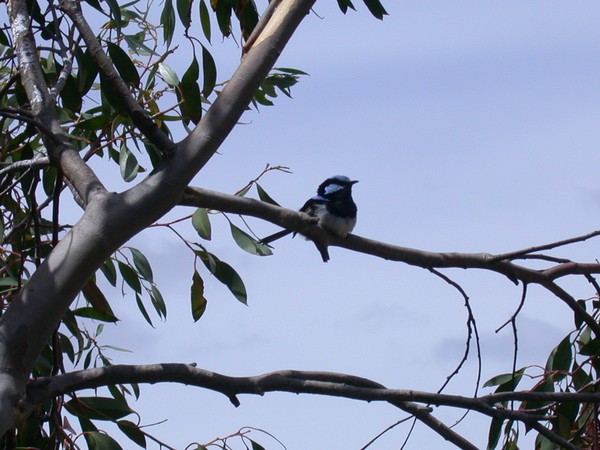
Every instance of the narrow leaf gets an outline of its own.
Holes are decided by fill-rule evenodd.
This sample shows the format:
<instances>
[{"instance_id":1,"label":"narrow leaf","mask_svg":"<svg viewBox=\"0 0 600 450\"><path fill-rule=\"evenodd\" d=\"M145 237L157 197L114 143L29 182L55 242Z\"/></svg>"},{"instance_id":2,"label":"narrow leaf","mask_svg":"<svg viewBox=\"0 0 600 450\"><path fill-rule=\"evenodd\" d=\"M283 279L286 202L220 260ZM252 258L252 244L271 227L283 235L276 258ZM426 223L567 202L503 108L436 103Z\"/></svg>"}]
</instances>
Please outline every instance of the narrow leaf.
<instances>
[{"instance_id":1,"label":"narrow leaf","mask_svg":"<svg viewBox=\"0 0 600 450\"><path fill-rule=\"evenodd\" d=\"M192 280L191 293L191 297L192 315L194 322L198 321L204 313L206 308L207 302L204 296L204 284L202 279L197 271L195 269Z\"/></svg>"},{"instance_id":2,"label":"narrow leaf","mask_svg":"<svg viewBox=\"0 0 600 450\"><path fill-rule=\"evenodd\" d=\"M215 87L217 75L217 70L216 65L212 56L206 47L202 46L203 77L203 85L202 92L205 97L208 97Z\"/></svg>"},{"instance_id":3,"label":"narrow leaf","mask_svg":"<svg viewBox=\"0 0 600 450\"><path fill-rule=\"evenodd\" d=\"M267 256L272 255L272 252L268 246L259 242L248 234L236 226L232 223L230 223L230 228L232 236L237 245L244 250L251 254L261 256Z\"/></svg>"},{"instance_id":4,"label":"narrow leaf","mask_svg":"<svg viewBox=\"0 0 600 450\"><path fill-rule=\"evenodd\" d=\"M75 415L80 415L87 418L95 420L117 420L135 412L127 405L126 402L109 397L79 397L64 403L67 410Z\"/></svg>"},{"instance_id":5,"label":"narrow leaf","mask_svg":"<svg viewBox=\"0 0 600 450\"><path fill-rule=\"evenodd\" d=\"M261 201L277 206L281 206L257 183L255 183L257 191L258 194Z\"/></svg>"},{"instance_id":6,"label":"narrow leaf","mask_svg":"<svg viewBox=\"0 0 600 450\"><path fill-rule=\"evenodd\" d=\"M136 424L130 421L126 420L118 420L117 424L119 428L127 437L140 446L145 449L146 447L146 440L145 435Z\"/></svg>"},{"instance_id":7,"label":"narrow leaf","mask_svg":"<svg viewBox=\"0 0 600 450\"><path fill-rule=\"evenodd\" d=\"M198 208L192 216L192 224L194 228L197 232L200 237L206 240L211 240L211 226L207 211L205 208Z\"/></svg>"},{"instance_id":8,"label":"narrow leaf","mask_svg":"<svg viewBox=\"0 0 600 450\"><path fill-rule=\"evenodd\" d=\"M134 264L139 273L141 274L144 279L152 283L153 281L153 273L149 262L145 256L137 249L133 248L129 248L132 254Z\"/></svg>"},{"instance_id":9,"label":"narrow leaf","mask_svg":"<svg viewBox=\"0 0 600 450\"><path fill-rule=\"evenodd\" d=\"M136 158L133 154L125 145L121 145L119 156L119 163L121 175L125 182L129 182L133 180L137 175L139 171L139 166Z\"/></svg>"},{"instance_id":10,"label":"narrow leaf","mask_svg":"<svg viewBox=\"0 0 600 450\"><path fill-rule=\"evenodd\" d=\"M128 85L136 87L140 82L140 78L135 66L127 53L116 44L109 42L107 43L109 55L115 67L123 79Z\"/></svg>"},{"instance_id":11,"label":"narrow leaf","mask_svg":"<svg viewBox=\"0 0 600 450\"><path fill-rule=\"evenodd\" d=\"M210 44L211 41L211 26L210 17L208 9L204 0L200 0L200 6L199 4L201 25L204 35Z\"/></svg>"},{"instance_id":12,"label":"narrow leaf","mask_svg":"<svg viewBox=\"0 0 600 450\"><path fill-rule=\"evenodd\" d=\"M153 327L153 324L147 311L142 301L141 297L137 294L136 295L136 303L145 320Z\"/></svg>"},{"instance_id":13,"label":"narrow leaf","mask_svg":"<svg viewBox=\"0 0 600 450\"><path fill-rule=\"evenodd\" d=\"M172 4L172 0L166 0L162 13L161 12L160 22L163 27L163 38L165 43L170 46L174 34L175 26L175 12Z\"/></svg>"},{"instance_id":14,"label":"narrow leaf","mask_svg":"<svg viewBox=\"0 0 600 450\"><path fill-rule=\"evenodd\" d=\"M119 261L118 264L119 270L122 276L125 281L136 293L140 294L142 289L141 288L141 284L138 276L135 270L123 262Z\"/></svg>"},{"instance_id":15,"label":"narrow leaf","mask_svg":"<svg viewBox=\"0 0 600 450\"><path fill-rule=\"evenodd\" d=\"M177 11L181 22L186 30L188 29L191 23L191 16L190 12L191 4L191 0L177 0Z\"/></svg>"}]
</instances>

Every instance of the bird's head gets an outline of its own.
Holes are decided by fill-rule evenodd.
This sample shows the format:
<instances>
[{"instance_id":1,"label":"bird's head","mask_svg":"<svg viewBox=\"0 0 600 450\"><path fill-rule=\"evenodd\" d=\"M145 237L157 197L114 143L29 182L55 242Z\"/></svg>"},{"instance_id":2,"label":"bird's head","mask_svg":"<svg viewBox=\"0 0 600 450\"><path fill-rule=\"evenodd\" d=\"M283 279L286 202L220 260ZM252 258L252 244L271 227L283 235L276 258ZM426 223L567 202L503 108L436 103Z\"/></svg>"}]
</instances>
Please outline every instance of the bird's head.
<instances>
[{"instance_id":1,"label":"bird's head","mask_svg":"<svg viewBox=\"0 0 600 450\"><path fill-rule=\"evenodd\" d=\"M353 185L359 181L355 180L352 180L346 176L340 175L336 175L325 180L319 187L317 191L318 196L327 199L337 199L351 196L351 190Z\"/></svg>"}]
</instances>

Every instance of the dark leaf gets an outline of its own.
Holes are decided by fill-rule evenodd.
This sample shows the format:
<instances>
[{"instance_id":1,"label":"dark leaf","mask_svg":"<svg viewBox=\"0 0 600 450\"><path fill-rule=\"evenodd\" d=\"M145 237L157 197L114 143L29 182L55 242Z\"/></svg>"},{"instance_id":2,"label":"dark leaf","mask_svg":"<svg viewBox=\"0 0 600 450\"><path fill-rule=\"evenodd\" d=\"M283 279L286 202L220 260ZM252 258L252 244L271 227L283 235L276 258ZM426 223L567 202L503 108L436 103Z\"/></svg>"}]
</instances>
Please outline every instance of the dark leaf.
<instances>
[{"instance_id":1,"label":"dark leaf","mask_svg":"<svg viewBox=\"0 0 600 450\"><path fill-rule=\"evenodd\" d=\"M100 267L100 271L101 270L105 277L112 286L116 286L117 278L116 268L115 267L112 258L108 258Z\"/></svg>"},{"instance_id":2,"label":"dark leaf","mask_svg":"<svg viewBox=\"0 0 600 450\"><path fill-rule=\"evenodd\" d=\"M163 38L165 43L170 46L174 34L175 26L175 12L172 4L172 0L166 0L160 19L160 22L163 27Z\"/></svg>"},{"instance_id":3,"label":"dark leaf","mask_svg":"<svg viewBox=\"0 0 600 450\"><path fill-rule=\"evenodd\" d=\"M250 439L249 439L251 443L252 447L252 450L265 450L265 448L261 445L254 441Z\"/></svg>"},{"instance_id":4,"label":"dark leaf","mask_svg":"<svg viewBox=\"0 0 600 450\"><path fill-rule=\"evenodd\" d=\"M261 201L277 206L281 206L257 183L255 183L257 191L258 194Z\"/></svg>"},{"instance_id":5,"label":"dark leaf","mask_svg":"<svg viewBox=\"0 0 600 450\"><path fill-rule=\"evenodd\" d=\"M546 368L547 371L567 371L570 369L572 361L572 353L571 346L570 335L564 338L552 351L547 361Z\"/></svg>"},{"instance_id":6,"label":"dark leaf","mask_svg":"<svg viewBox=\"0 0 600 450\"><path fill-rule=\"evenodd\" d=\"M122 450L122 447L110 436L104 433L98 432L88 432L84 434L86 442L88 445L89 450Z\"/></svg>"},{"instance_id":7,"label":"dark leaf","mask_svg":"<svg viewBox=\"0 0 600 450\"><path fill-rule=\"evenodd\" d=\"M147 311L142 301L141 297L137 294L135 295L136 299L136 303L145 320L153 327L153 324Z\"/></svg>"},{"instance_id":8,"label":"dark leaf","mask_svg":"<svg viewBox=\"0 0 600 450\"><path fill-rule=\"evenodd\" d=\"M120 5L119 5L117 0L105 0L109 6L113 23L119 34L120 34L120 30L122 26L122 21Z\"/></svg>"},{"instance_id":9,"label":"dark leaf","mask_svg":"<svg viewBox=\"0 0 600 450\"><path fill-rule=\"evenodd\" d=\"M492 450L496 448L498 444L501 435L502 429L503 419L496 418L492 418L488 435L488 439L487 450Z\"/></svg>"},{"instance_id":10,"label":"dark leaf","mask_svg":"<svg viewBox=\"0 0 600 450\"><path fill-rule=\"evenodd\" d=\"M374 17L378 18L378 19L382 20L384 16L388 14L379 0L363 0L365 4Z\"/></svg>"},{"instance_id":11,"label":"dark leaf","mask_svg":"<svg viewBox=\"0 0 600 450\"><path fill-rule=\"evenodd\" d=\"M197 254L208 269L221 283L225 284L236 298L243 304L247 304L247 293L242 279L232 267L226 263L221 261L214 255L206 251L196 251Z\"/></svg>"},{"instance_id":12,"label":"dark leaf","mask_svg":"<svg viewBox=\"0 0 600 450\"><path fill-rule=\"evenodd\" d=\"M155 285L152 285L150 293L151 300L159 316L165 319L167 314L166 304L163 297L161 293Z\"/></svg>"},{"instance_id":13,"label":"dark leaf","mask_svg":"<svg viewBox=\"0 0 600 450\"><path fill-rule=\"evenodd\" d=\"M100 312L92 307L84 307L73 310L73 314L76 316L86 318L112 323L116 322L119 320L113 315L112 311Z\"/></svg>"},{"instance_id":14,"label":"dark leaf","mask_svg":"<svg viewBox=\"0 0 600 450\"><path fill-rule=\"evenodd\" d=\"M203 76L203 85L202 92L206 98L208 97L215 87L217 75L217 69L213 58L209 51L203 45L202 47Z\"/></svg>"},{"instance_id":15,"label":"dark leaf","mask_svg":"<svg viewBox=\"0 0 600 450\"><path fill-rule=\"evenodd\" d=\"M125 82L129 85L135 87L139 86L140 80L139 75L135 66L127 53L116 44L109 42L107 43L109 55L115 66L115 67Z\"/></svg>"},{"instance_id":16,"label":"dark leaf","mask_svg":"<svg viewBox=\"0 0 600 450\"><path fill-rule=\"evenodd\" d=\"M231 20L232 6L228 0L218 0L216 3L216 12L218 25L220 30L224 37L228 37L231 33Z\"/></svg>"},{"instance_id":17,"label":"dark leaf","mask_svg":"<svg viewBox=\"0 0 600 450\"><path fill-rule=\"evenodd\" d=\"M199 122L202 115L202 100L199 86L197 81L199 77L199 65L195 55L191 64L184 74L180 86L180 91L183 102L181 106L182 111L182 115L190 120L195 124Z\"/></svg>"},{"instance_id":18,"label":"dark leaf","mask_svg":"<svg viewBox=\"0 0 600 450\"><path fill-rule=\"evenodd\" d=\"M144 279L152 283L153 281L153 273L149 262L145 256L137 249L133 248L129 248L132 254L134 264L137 270L141 275Z\"/></svg>"},{"instance_id":19,"label":"dark leaf","mask_svg":"<svg viewBox=\"0 0 600 450\"><path fill-rule=\"evenodd\" d=\"M142 289L141 288L141 284L138 276L135 270L131 268L131 267L120 261L118 261L119 270L122 276L125 281L136 293L140 294Z\"/></svg>"},{"instance_id":20,"label":"dark leaf","mask_svg":"<svg viewBox=\"0 0 600 450\"><path fill-rule=\"evenodd\" d=\"M272 255L272 251L270 249L267 245L261 243L239 228L232 223L230 223L230 228L232 236L237 245L244 250L251 254L261 256L267 256Z\"/></svg>"},{"instance_id":21,"label":"dark leaf","mask_svg":"<svg viewBox=\"0 0 600 450\"><path fill-rule=\"evenodd\" d=\"M188 29L191 23L191 10L192 0L177 0L176 4L177 6L177 11L181 22L186 30Z\"/></svg>"},{"instance_id":22,"label":"dark leaf","mask_svg":"<svg viewBox=\"0 0 600 450\"><path fill-rule=\"evenodd\" d=\"M118 420L117 424L120 430L130 439L137 444L143 448L146 448L146 440L145 435L136 424L130 421L126 420Z\"/></svg>"},{"instance_id":23,"label":"dark leaf","mask_svg":"<svg viewBox=\"0 0 600 450\"><path fill-rule=\"evenodd\" d=\"M211 226L207 211L205 208L198 208L192 216L192 224L194 228L197 232L200 237L206 240L211 240Z\"/></svg>"},{"instance_id":24,"label":"dark leaf","mask_svg":"<svg viewBox=\"0 0 600 450\"><path fill-rule=\"evenodd\" d=\"M351 0L337 0L340 10L345 14L349 8L353 10L357 10L356 9L352 3Z\"/></svg>"},{"instance_id":25,"label":"dark leaf","mask_svg":"<svg viewBox=\"0 0 600 450\"><path fill-rule=\"evenodd\" d=\"M194 271L192 282L191 291L191 295L192 317L195 322L199 320L204 313L206 308L207 302L204 296L204 284L202 279L197 271Z\"/></svg>"},{"instance_id":26,"label":"dark leaf","mask_svg":"<svg viewBox=\"0 0 600 450\"><path fill-rule=\"evenodd\" d=\"M79 397L64 403L67 410L75 415L82 416L94 420L117 420L135 412L127 405L126 402L109 397Z\"/></svg>"},{"instance_id":27,"label":"dark leaf","mask_svg":"<svg viewBox=\"0 0 600 450\"><path fill-rule=\"evenodd\" d=\"M205 2L205 0L200 0L200 6L199 4L201 25L204 35L210 44L211 41L211 25L209 12Z\"/></svg>"}]
</instances>

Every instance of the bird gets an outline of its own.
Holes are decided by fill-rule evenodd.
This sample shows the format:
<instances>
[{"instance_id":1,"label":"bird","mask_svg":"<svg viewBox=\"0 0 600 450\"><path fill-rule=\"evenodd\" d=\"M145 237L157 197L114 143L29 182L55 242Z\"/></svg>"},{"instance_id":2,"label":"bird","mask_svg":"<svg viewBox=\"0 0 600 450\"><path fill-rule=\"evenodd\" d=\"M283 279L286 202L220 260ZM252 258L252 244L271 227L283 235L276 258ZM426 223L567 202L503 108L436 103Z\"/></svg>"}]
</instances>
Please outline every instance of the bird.
<instances>
[{"instance_id":1,"label":"bird","mask_svg":"<svg viewBox=\"0 0 600 450\"><path fill-rule=\"evenodd\" d=\"M336 175L328 178L320 184L317 190L317 195L307 200L300 210L300 211L318 219L318 224L328 231L338 236L345 238L354 228L356 224L357 212L357 207L352 197L352 186L358 182L358 180L351 180L348 176ZM268 244L289 234L296 233L291 230L283 230L264 238L260 242L264 244Z\"/></svg>"}]
</instances>

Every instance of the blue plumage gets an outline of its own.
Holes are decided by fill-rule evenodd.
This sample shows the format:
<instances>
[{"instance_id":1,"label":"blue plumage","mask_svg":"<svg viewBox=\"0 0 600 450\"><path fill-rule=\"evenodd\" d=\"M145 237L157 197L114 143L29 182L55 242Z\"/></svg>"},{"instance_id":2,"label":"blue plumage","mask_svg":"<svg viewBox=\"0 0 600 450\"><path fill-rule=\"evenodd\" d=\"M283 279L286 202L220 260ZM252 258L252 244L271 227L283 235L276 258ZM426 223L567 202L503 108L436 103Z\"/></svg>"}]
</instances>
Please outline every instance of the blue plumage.
<instances>
[{"instance_id":1,"label":"blue plumage","mask_svg":"<svg viewBox=\"0 0 600 450\"><path fill-rule=\"evenodd\" d=\"M308 200L299 210L319 219L319 225L328 231L341 237L346 237L354 228L356 223L357 207L352 198L352 187L357 181L341 175L337 175L327 179L318 187L317 195ZM284 230L260 240L261 242L267 244L293 232L289 230Z\"/></svg>"}]
</instances>

